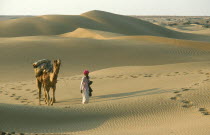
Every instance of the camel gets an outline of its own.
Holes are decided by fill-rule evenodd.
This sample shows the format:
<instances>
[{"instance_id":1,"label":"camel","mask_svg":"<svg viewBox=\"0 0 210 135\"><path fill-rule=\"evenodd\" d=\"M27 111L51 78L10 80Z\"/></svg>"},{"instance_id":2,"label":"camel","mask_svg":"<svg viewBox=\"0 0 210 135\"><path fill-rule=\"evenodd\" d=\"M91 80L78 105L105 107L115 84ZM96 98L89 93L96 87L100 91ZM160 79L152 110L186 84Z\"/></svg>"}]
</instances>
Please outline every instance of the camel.
<instances>
[{"instance_id":1,"label":"camel","mask_svg":"<svg viewBox=\"0 0 210 135\"><path fill-rule=\"evenodd\" d=\"M39 93L39 106L41 103L41 87L43 87L44 91L45 99L45 103L49 105L51 104L52 105L56 102L55 95L56 85L59 72L61 63L61 60L54 60L53 65L53 72L47 72L45 69L43 72L40 76L36 77L36 81ZM51 88L53 93L53 98L50 99L50 97L49 92Z\"/></svg>"}]
</instances>

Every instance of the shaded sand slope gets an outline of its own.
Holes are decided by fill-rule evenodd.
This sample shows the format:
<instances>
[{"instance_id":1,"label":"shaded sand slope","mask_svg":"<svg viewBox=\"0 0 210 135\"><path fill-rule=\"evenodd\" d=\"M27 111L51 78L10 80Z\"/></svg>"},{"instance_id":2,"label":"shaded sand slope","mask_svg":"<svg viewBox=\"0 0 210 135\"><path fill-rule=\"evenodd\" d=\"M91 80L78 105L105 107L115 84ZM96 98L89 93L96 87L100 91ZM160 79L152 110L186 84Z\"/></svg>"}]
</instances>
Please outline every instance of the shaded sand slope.
<instances>
[{"instance_id":1,"label":"shaded sand slope","mask_svg":"<svg viewBox=\"0 0 210 135\"><path fill-rule=\"evenodd\" d=\"M80 15L48 15L35 17L23 18L11 20L1 21L0 24L0 37L11 37L24 36L47 35L54 35L61 34L73 31L78 28L84 28L98 30L128 35L145 35L160 36L174 38L186 39L193 40L210 41L209 36L205 36L189 34L174 31L142 20L132 17L119 15L101 11L94 10Z\"/></svg>"},{"instance_id":2,"label":"shaded sand slope","mask_svg":"<svg viewBox=\"0 0 210 135\"><path fill-rule=\"evenodd\" d=\"M12 15L14 16L8 15L0 15L0 21L8 20L13 19L15 19L27 17L31 17L32 16L28 16L22 15L24 16L18 15Z\"/></svg>"},{"instance_id":3,"label":"shaded sand slope","mask_svg":"<svg viewBox=\"0 0 210 135\"><path fill-rule=\"evenodd\" d=\"M9 20L0 22L0 36L3 37L27 36L40 35L54 35L72 31L79 27L83 27L92 29L96 29L100 28L104 30L105 30L104 26L94 21L84 17L71 15L44 15L46 16L31 17Z\"/></svg>"},{"instance_id":4,"label":"shaded sand slope","mask_svg":"<svg viewBox=\"0 0 210 135\"><path fill-rule=\"evenodd\" d=\"M82 16L84 16L106 25L107 25L111 28L110 32L119 33L127 35L141 35L160 36L172 38L175 38L192 40L207 41L209 42L210 41L209 36L199 35L179 32L175 31L150 23L149 22L134 18L135 17L123 16L119 15L110 13L108 15L107 12L99 11L95 10L97 11L92 11L82 14Z\"/></svg>"},{"instance_id":5,"label":"shaded sand slope","mask_svg":"<svg viewBox=\"0 0 210 135\"><path fill-rule=\"evenodd\" d=\"M146 40L115 39L105 40L92 39L82 38L67 38L56 36L37 36L33 37L28 37L6 38L1 38L0 43L0 59L1 63L0 72L2 77L1 81L5 80L20 79L12 76L16 75L20 77L24 80L33 77L33 70L31 65L34 61L45 58L51 59L55 59L59 58L62 60L61 75L72 75L80 73L83 69L88 67L91 71L111 67L121 66L138 65L154 65L175 63L179 62L183 62L204 61L209 59L209 53L206 49L193 48L184 44L188 43L187 41L179 44L179 46L173 43L167 44L161 42L157 42ZM209 45L208 43L196 42L196 44L204 44L203 47L208 49Z\"/></svg>"},{"instance_id":6,"label":"shaded sand slope","mask_svg":"<svg viewBox=\"0 0 210 135\"><path fill-rule=\"evenodd\" d=\"M78 85L81 79L81 75L59 78L58 87L56 93L57 101L54 105L60 107L43 107L0 104L0 110L1 114L0 121L0 130L30 133L52 133L83 134L142 134L151 135L155 134L159 135L176 134L183 135L190 134L195 135L199 134L206 135L210 134L209 123L210 117L199 112L199 108L203 108L210 109L209 94L209 77L209 62L199 62L197 63L186 63L165 65L153 66L133 66L110 68L97 71L91 73L91 77L94 82L93 88L94 92L89 104L85 105L81 105L81 96L78 89ZM31 98L31 91L36 87L29 81L23 81L18 83L7 83L0 85L2 93L1 101L6 97L10 99L10 103L18 103L23 100L22 97L25 96L25 102L20 103L32 105L38 103L37 99ZM9 96L13 94L17 96L21 95L21 98L17 100ZM11 87L20 88L15 90L10 89ZM172 100L171 97L177 97L176 100ZM29 90L25 90L28 86ZM6 91L8 95L5 95Z\"/></svg>"}]
</instances>

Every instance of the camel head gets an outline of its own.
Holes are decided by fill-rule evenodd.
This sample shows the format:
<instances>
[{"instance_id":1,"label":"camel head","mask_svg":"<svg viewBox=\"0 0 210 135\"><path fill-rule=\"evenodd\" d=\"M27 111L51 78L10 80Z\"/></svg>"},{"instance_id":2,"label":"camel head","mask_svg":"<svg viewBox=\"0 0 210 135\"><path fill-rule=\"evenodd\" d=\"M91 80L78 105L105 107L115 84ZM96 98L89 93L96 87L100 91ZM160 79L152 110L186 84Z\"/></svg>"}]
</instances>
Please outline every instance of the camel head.
<instances>
[{"instance_id":1,"label":"camel head","mask_svg":"<svg viewBox=\"0 0 210 135\"><path fill-rule=\"evenodd\" d=\"M58 74L60 69L61 61L59 58L58 60L54 60L53 65L53 70L55 74Z\"/></svg>"}]
</instances>

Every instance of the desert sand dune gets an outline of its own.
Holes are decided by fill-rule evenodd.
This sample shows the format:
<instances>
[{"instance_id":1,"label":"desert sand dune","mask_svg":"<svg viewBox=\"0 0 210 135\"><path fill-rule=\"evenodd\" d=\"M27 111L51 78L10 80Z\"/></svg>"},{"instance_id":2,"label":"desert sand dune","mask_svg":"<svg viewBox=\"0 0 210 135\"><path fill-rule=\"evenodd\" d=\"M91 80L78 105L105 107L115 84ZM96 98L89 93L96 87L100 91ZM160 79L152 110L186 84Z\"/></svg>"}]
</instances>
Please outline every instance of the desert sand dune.
<instances>
[{"instance_id":1,"label":"desert sand dune","mask_svg":"<svg viewBox=\"0 0 210 135\"><path fill-rule=\"evenodd\" d=\"M13 16L9 15L0 15L0 21L3 21L8 20L22 18L31 17L33 16L22 15L24 16L18 15L13 15L15 16L11 15Z\"/></svg>"},{"instance_id":2,"label":"desert sand dune","mask_svg":"<svg viewBox=\"0 0 210 135\"><path fill-rule=\"evenodd\" d=\"M209 36L182 33L167 29L135 18L99 11L91 11L80 15L50 15L35 17L14 19L0 22L0 73L1 77L0 82L0 131L11 133L40 134L62 134L83 135L114 134L125 135L129 134L156 135L166 135L171 134L184 135L188 134L193 135L209 135L210 107L210 68L210 49ZM38 104L38 91L35 82L35 77L32 65L33 62L45 58L52 60L60 58L62 62L57 84L56 95L57 102L52 106L47 106L42 99L41 107ZM87 68L91 71L90 76L93 83L93 97L90 98L90 103L85 105L81 105L81 95L79 87L82 76L82 71Z\"/></svg>"},{"instance_id":3,"label":"desert sand dune","mask_svg":"<svg viewBox=\"0 0 210 135\"><path fill-rule=\"evenodd\" d=\"M168 134L172 133L177 134L209 134L208 123L209 119L208 115L204 115L198 110L201 108L210 109L208 100L209 96L209 92L207 88L209 87L209 62L201 62L199 63L187 63L153 66L133 66L110 68L96 71L91 74L94 82L94 95L91 99L90 104L85 105L81 105L81 99L77 84L80 83L81 75L60 78L57 90L57 102L54 107L40 107L34 106L39 100L32 96L35 87L32 81L26 81L14 83L6 83L0 87L3 91L1 100L7 97L7 103L10 98L10 103L17 104L26 104L31 106L1 104L0 110L2 115L0 123L1 127L5 131L10 132L14 131L28 133L55 133L78 134ZM13 94L14 96L23 95L15 101L14 97L9 96ZM10 88L20 88L18 89L3 90ZM162 128L165 130L158 130ZM7 96L5 94L7 90Z\"/></svg>"},{"instance_id":4,"label":"desert sand dune","mask_svg":"<svg viewBox=\"0 0 210 135\"><path fill-rule=\"evenodd\" d=\"M198 25L191 25L193 26L182 27L178 26L180 27L167 27L167 28L177 31L187 33L191 33L195 34L206 35L210 36L210 29L208 28L204 28Z\"/></svg>"},{"instance_id":5,"label":"desert sand dune","mask_svg":"<svg viewBox=\"0 0 210 135\"><path fill-rule=\"evenodd\" d=\"M90 29L79 28L75 30L76 31L66 33L59 35L62 37L70 37L85 38L89 38L100 39L104 39L116 37L123 36L122 34L113 33L109 32L96 30Z\"/></svg>"},{"instance_id":6,"label":"desert sand dune","mask_svg":"<svg viewBox=\"0 0 210 135\"><path fill-rule=\"evenodd\" d=\"M179 32L168 29L136 18L132 17L114 14L102 11L95 10L79 15L70 16L68 15L50 15L34 17L23 18L3 21L0 22L0 37L10 37L29 36L50 35L54 35L61 34L74 31L78 28L84 28L104 31L128 35L140 35L161 36L166 37L193 40L206 41L210 41L208 36L203 35L197 35Z\"/></svg>"},{"instance_id":7,"label":"desert sand dune","mask_svg":"<svg viewBox=\"0 0 210 135\"><path fill-rule=\"evenodd\" d=\"M154 65L167 64L181 62L204 61L209 59L209 52L207 51L209 47L209 43L198 42L194 43L195 42L182 41L170 39L152 37L144 37L131 40L133 38L131 37L123 39L122 38L118 39L103 40L87 38L69 38L57 36L36 36L32 37L25 37L5 38L1 38L0 45L0 60L2 65L0 68L1 76L4 76L0 81L7 80L20 79L12 76L14 74L22 76L22 79L28 79L34 75L30 73L33 71L31 64L36 60L45 58L54 59L60 58L63 62L63 68L61 68L61 74L66 75L74 75L80 73L85 67L89 67L90 70L97 70L110 67L122 66L137 65ZM6 70L10 70L10 72L3 72ZM196 44L191 47L190 44Z\"/></svg>"}]
</instances>

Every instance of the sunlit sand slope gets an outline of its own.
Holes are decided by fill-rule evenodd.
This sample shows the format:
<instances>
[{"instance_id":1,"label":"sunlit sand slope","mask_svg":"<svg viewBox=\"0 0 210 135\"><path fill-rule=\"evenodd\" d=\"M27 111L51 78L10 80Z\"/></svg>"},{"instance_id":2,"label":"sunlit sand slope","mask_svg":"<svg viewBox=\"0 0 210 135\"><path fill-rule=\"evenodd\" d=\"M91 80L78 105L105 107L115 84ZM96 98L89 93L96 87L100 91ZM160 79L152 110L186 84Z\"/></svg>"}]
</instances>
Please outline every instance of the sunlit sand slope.
<instances>
[{"instance_id":1,"label":"sunlit sand slope","mask_svg":"<svg viewBox=\"0 0 210 135\"><path fill-rule=\"evenodd\" d=\"M12 76L17 74L22 80L30 78L34 76L33 72L32 63L37 60L45 58L51 59L55 59L59 58L62 60L61 75L72 75L80 73L83 69L88 67L91 71L111 67L121 66L138 65L155 65L175 63L186 62L200 61L204 61L209 59L209 43L197 42L190 42L181 40L177 40L165 38L147 37L127 37L105 40L94 39L88 38L69 38L57 36L36 36L32 37L3 38L1 38L0 43L0 59L1 63L0 72L2 77L1 81L5 80L20 79ZM193 46L188 45L192 44Z\"/></svg>"},{"instance_id":2,"label":"sunlit sand slope","mask_svg":"<svg viewBox=\"0 0 210 135\"><path fill-rule=\"evenodd\" d=\"M210 116L203 114L208 113L210 102L208 102L209 94L209 62L188 63L153 66L133 66L110 68L97 71L91 73L91 77L94 82L93 88L94 92L89 104L85 105L81 105L81 97L78 85L81 79L81 75L59 78L59 81L56 93L57 101L54 105L56 107L46 107L42 101L42 107L4 104L0 104L0 110L1 114L0 121L0 129L9 132L15 131L21 133L53 133L82 134L144 134L148 135L157 134L159 135L176 134L182 135L189 134L195 135L200 134L206 135L210 134L209 125ZM35 86L30 80L10 83L6 83L0 86L1 90L1 102L6 99L5 103L21 104L32 105L37 105L38 101L36 92L34 92ZM203 107L205 111L198 111Z\"/></svg>"}]
</instances>

